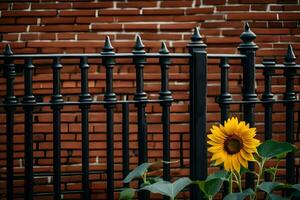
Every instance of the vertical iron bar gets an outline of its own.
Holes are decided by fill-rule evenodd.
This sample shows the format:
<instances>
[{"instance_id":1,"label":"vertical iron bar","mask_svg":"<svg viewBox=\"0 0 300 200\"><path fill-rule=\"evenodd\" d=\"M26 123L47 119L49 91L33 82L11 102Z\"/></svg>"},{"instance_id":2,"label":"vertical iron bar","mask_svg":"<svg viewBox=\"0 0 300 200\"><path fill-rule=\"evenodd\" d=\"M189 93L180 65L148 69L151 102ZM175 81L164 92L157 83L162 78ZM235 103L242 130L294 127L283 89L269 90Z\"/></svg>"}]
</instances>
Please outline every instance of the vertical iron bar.
<instances>
[{"instance_id":1,"label":"vertical iron bar","mask_svg":"<svg viewBox=\"0 0 300 200\"><path fill-rule=\"evenodd\" d=\"M161 57L160 59L161 71L161 89L159 95L159 99L162 100L161 104L162 108L162 112L163 134L163 160L169 162L170 160L170 107L173 100L173 98L170 90L169 89L169 79L168 75L169 66L167 65L171 64L170 59L171 58L165 57ZM170 176L170 167L169 163L164 163L163 166L163 179L167 181L170 181L171 177ZM169 54L169 52L167 48L165 43L163 41L161 48L159 52L161 54Z\"/></svg>"},{"instance_id":2,"label":"vertical iron bar","mask_svg":"<svg viewBox=\"0 0 300 200\"><path fill-rule=\"evenodd\" d=\"M136 105L137 109L138 125L138 142L139 154L138 159L139 165L143 163L147 162L148 158L147 147L147 138L146 123L145 108L146 104L145 101L147 101L147 96L145 92L144 91L144 73L143 75L144 64L146 64L146 60L145 57L133 57L133 63L135 64L136 70L136 93L133 100L137 101ZM144 46L140 37L141 36L137 36L136 39L136 43L132 54L141 55L145 54ZM139 199L141 200L145 200L149 199L149 195L146 191L141 191L139 194Z\"/></svg>"},{"instance_id":3,"label":"vertical iron bar","mask_svg":"<svg viewBox=\"0 0 300 200\"><path fill-rule=\"evenodd\" d=\"M218 99L220 108L221 110L221 123L224 124L225 120L228 119L229 116L230 104L226 104L231 101L232 101L232 98L230 93L229 92L229 80L228 80L230 64L229 66L228 62L228 58L221 58L220 66L221 70L221 93ZM228 190L229 186L227 182L224 182L223 190L223 194L224 198L228 193Z\"/></svg>"},{"instance_id":4,"label":"vertical iron bar","mask_svg":"<svg viewBox=\"0 0 300 200\"><path fill-rule=\"evenodd\" d=\"M126 102L125 101L122 105L122 147L123 165L123 180L128 175L129 171L129 104ZM129 185L128 183L124 183L124 187L129 187Z\"/></svg>"},{"instance_id":5,"label":"vertical iron bar","mask_svg":"<svg viewBox=\"0 0 300 200\"><path fill-rule=\"evenodd\" d=\"M272 138L272 110L273 104L271 103L275 100L274 98L274 94L272 94L272 88L271 90L272 84L272 75L274 74L274 70L273 68L276 64L275 60L271 58L272 59L264 59L263 62L264 67L263 72L265 83L263 96L262 94L262 100L267 102L269 102L264 104L265 110L265 118L264 122L265 126L265 135L264 139L267 140L273 139Z\"/></svg>"},{"instance_id":6,"label":"vertical iron bar","mask_svg":"<svg viewBox=\"0 0 300 200\"><path fill-rule=\"evenodd\" d=\"M255 91L255 52L258 48L256 44L252 41L256 38L256 35L251 31L248 23L246 23L244 32L242 33L240 37L243 42L238 47L239 51L247 57L242 60L243 72L243 101L249 101L253 102L258 100ZM255 103L245 103L244 106L244 120L249 123L250 127L254 127L255 123L255 117L254 113L255 109ZM254 188L254 174L248 173L246 175L246 188ZM254 163L250 162L249 165L249 169L252 170L254 169Z\"/></svg>"},{"instance_id":7,"label":"vertical iron bar","mask_svg":"<svg viewBox=\"0 0 300 200\"><path fill-rule=\"evenodd\" d=\"M221 110L221 123L223 124L225 121L229 116L229 111L230 107L229 104L225 104L228 102L232 101L232 98L230 93L229 92L229 86L228 73L230 66L228 63L228 58L221 58L220 66L221 70L221 94L219 97L219 102Z\"/></svg>"},{"instance_id":8,"label":"vertical iron bar","mask_svg":"<svg viewBox=\"0 0 300 200\"><path fill-rule=\"evenodd\" d=\"M106 70L106 89L104 97L106 111L107 129L107 198L110 199L114 199L114 144L114 125L113 127L114 120L113 118L116 99L116 95L113 91L113 69L115 62L114 57L115 53L111 44L109 37L107 35L105 42L103 50L102 55L111 55L111 57L103 57L103 65L105 66Z\"/></svg>"},{"instance_id":9,"label":"vertical iron bar","mask_svg":"<svg viewBox=\"0 0 300 200\"><path fill-rule=\"evenodd\" d=\"M7 139L6 141L7 145L6 152L6 172L7 176L6 183L6 194L7 200L13 199L13 186L14 188L13 181L13 145L14 123L14 117L15 107L7 106L6 108L5 106L6 114L6 135ZM14 94L14 80L16 75L15 66L13 63L13 60L8 57L14 54L11 50L10 45L7 44L3 53L6 57L7 56L4 60L4 75L6 78L6 96L4 102L6 104L13 104L17 103L17 99L15 95Z\"/></svg>"},{"instance_id":10,"label":"vertical iron bar","mask_svg":"<svg viewBox=\"0 0 300 200\"><path fill-rule=\"evenodd\" d=\"M294 77L296 74L296 69L292 68L297 65L296 64L295 62L296 58L294 54L293 49L291 45L289 45L287 55L285 56L285 60L284 64L287 68L284 71L284 75L286 79L286 90L284 96L284 100L286 100L285 107L286 105L286 141L293 144L294 142L294 104L293 100L296 100L296 95L294 91ZM295 156L294 152L292 152L287 154L286 161L286 179L288 183L293 184L296 182L295 163Z\"/></svg>"},{"instance_id":11,"label":"vertical iron bar","mask_svg":"<svg viewBox=\"0 0 300 200\"><path fill-rule=\"evenodd\" d=\"M51 107L53 111L53 167L54 173L53 178L54 194L54 198L57 199L61 199L61 179L60 175L61 173L61 143L60 144L61 136L61 113L62 105L59 104L63 102L63 97L61 94L60 72L62 66L60 62L60 58L58 57L54 57L53 62L52 68L53 78L53 93L51 99Z\"/></svg>"},{"instance_id":12,"label":"vertical iron bar","mask_svg":"<svg viewBox=\"0 0 300 200\"><path fill-rule=\"evenodd\" d=\"M79 102L81 102L80 106L82 118L81 124L82 132L82 184L83 194L82 199L87 200L91 199L90 198L89 179L89 127L88 129L89 121L89 111L90 105L84 103L91 102L92 100L90 93L89 95L88 88L88 72L89 66L87 61L87 57L81 57L80 60L81 80L81 93L79 97Z\"/></svg>"},{"instance_id":13,"label":"vertical iron bar","mask_svg":"<svg viewBox=\"0 0 300 200\"><path fill-rule=\"evenodd\" d=\"M33 121L33 107L31 106L24 106L25 116L25 199L31 200L33 197L33 186L34 182L33 171ZM24 71L24 86L25 94L23 100L23 104L30 103L35 103L35 98L32 94L32 71L34 67L32 64L32 59L30 58L26 58L25 62Z\"/></svg>"},{"instance_id":14,"label":"vertical iron bar","mask_svg":"<svg viewBox=\"0 0 300 200\"><path fill-rule=\"evenodd\" d=\"M276 64L275 60L273 58L269 59L264 59L263 62L264 67L263 72L265 83L263 96L262 94L262 100L268 102L263 104L264 106L264 126L265 124L264 131L264 141L272 139L272 114L273 106L272 102L275 101L274 96L274 94L272 94L272 88L271 90L272 84L272 74L273 76L275 70L273 68ZM265 180L271 181L270 180L270 175L269 173L265 173Z\"/></svg>"},{"instance_id":15,"label":"vertical iron bar","mask_svg":"<svg viewBox=\"0 0 300 200\"><path fill-rule=\"evenodd\" d=\"M207 63L206 44L204 44L198 28L194 28L194 33L188 46L189 51L192 55L190 62L190 118L190 178L194 180L204 180L207 175L207 154L206 131L206 102L207 90L206 86L207 82ZM194 200L204 197L197 186L191 186L191 199Z\"/></svg>"}]
</instances>

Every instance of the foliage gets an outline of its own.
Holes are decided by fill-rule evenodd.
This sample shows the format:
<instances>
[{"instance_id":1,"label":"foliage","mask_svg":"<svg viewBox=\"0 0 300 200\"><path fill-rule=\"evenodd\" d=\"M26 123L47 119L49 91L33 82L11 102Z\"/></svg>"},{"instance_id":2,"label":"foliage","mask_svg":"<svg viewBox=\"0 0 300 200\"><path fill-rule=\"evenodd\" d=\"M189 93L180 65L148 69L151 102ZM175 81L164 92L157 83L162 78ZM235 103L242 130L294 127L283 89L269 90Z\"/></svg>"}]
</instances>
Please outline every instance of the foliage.
<instances>
[{"instance_id":1,"label":"foliage","mask_svg":"<svg viewBox=\"0 0 300 200\"><path fill-rule=\"evenodd\" d=\"M281 183L276 181L276 175L278 170L278 166L281 160L285 158L288 153L297 152L298 148L290 143L268 140L261 144L258 140L254 138L256 132L256 128L251 128L244 122L238 122L237 117L227 120L224 126L220 125L220 128L214 126L211 130L213 134L208 136L210 140L208 143L211 147L207 150L214 154L212 158L213 165L226 165L225 170L221 170L209 175L205 180L191 181L188 177L183 177L173 182L164 181L159 177L148 177L148 171L151 166L161 163L166 163L170 164L170 162L143 163L130 172L123 182L128 183L136 179L141 179L142 183L138 189L126 188L120 193L119 200L128 200L132 199L137 191L145 190L167 196L172 200L186 187L191 184L196 184L208 200L212 200L221 189L224 182L228 182L228 193L223 200L241 200L245 199L256 200L258 192L264 192L266 200L284 200L293 198L297 199L300 198L300 184L293 185ZM248 173L253 173L256 177L255 186L253 189L249 188L242 188L242 177ZM251 171L248 167L248 161L255 161L258 171ZM274 193L277 190L288 190L289 196L285 197L278 195L278 192ZM267 173L271 175L271 180L264 181L263 176ZM275 161L275 166L267 167L266 163L270 161ZM232 160L227 162L225 157ZM224 151L220 154L218 151ZM225 158L219 156L222 154ZM230 134L230 131L235 132ZM248 151L246 154L244 151Z\"/></svg>"}]
</instances>

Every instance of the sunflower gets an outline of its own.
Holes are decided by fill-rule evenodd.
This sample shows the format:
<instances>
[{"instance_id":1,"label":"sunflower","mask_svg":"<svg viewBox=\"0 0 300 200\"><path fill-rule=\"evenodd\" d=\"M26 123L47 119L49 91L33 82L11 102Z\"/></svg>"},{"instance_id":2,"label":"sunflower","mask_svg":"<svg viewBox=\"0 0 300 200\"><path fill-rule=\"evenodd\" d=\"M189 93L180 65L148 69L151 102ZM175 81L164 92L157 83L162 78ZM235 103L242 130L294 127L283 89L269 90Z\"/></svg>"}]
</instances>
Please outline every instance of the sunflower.
<instances>
[{"instance_id":1,"label":"sunflower","mask_svg":"<svg viewBox=\"0 0 300 200\"><path fill-rule=\"evenodd\" d=\"M239 173L241 165L245 168L248 168L248 161L254 161L253 153L257 153L257 148L261 142L254 138L256 134L256 128L250 128L248 123L247 125L244 121L239 122L237 118L233 117L224 122L224 126L220 124L219 127L214 125L211 129L212 134L208 134L209 141L207 142L210 146L207 150L213 154L211 160L215 162L215 165L219 165L223 163L225 170L231 172L235 171Z\"/></svg>"}]
</instances>

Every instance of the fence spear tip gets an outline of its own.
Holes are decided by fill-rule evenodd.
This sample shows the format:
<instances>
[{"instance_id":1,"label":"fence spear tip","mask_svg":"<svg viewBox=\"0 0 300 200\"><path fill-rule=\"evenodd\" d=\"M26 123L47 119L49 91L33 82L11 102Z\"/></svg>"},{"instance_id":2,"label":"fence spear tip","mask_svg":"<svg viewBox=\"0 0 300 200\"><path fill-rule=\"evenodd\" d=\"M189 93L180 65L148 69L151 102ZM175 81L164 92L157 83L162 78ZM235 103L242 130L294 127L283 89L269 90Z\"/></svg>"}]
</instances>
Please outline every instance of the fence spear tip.
<instances>
[{"instance_id":1,"label":"fence spear tip","mask_svg":"<svg viewBox=\"0 0 300 200\"><path fill-rule=\"evenodd\" d=\"M249 23L247 21L244 26L244 30L247 32L249 32L250 28Z\"/></svg>"},{"instance_id":2,"label":"fence spear tip","mask_svg":"<svg viewBox=\"0 0 300 200\"><path fill-rule=\"evenodd\" d=\"M161 49L160 47L159 53L164 54L168 54L169 52L168 48L167 47L165 42L162 42L161 45Z\"/></svg>"},{"instance_id":3,"label":"fence spear tip","mask_svg":"<svg viewBox=\"0 0 300 200\"><path fill-rule=\"evenodd\" d=\"M13 53L11 49L11 46L8 44L6 44L3 54L8 55L12 55Z\"/></svg>"},{"instance_id":4,"label":"fence spear tip","mask_svg":"<svg viewBox=\"0 0 300 200\"><path fill-rule=\"evenodd\" d=\"M289 44L288 47L287 53L285 57L285 61L288 62L294 62L296 59L296 57L294 53L293 48L291 44Z\"/></svg>"},{"instance_id":5,"label":"fence spear tip","mask_svg":"<svg viewBox=\"0 0 300 200\"><path fill-rule=\"evenodd\" d=\"M199 27L195 27L194 30L193 34L191 38L192 41L201 41L202 39L202 37L200 33Z\"/></svg>"},{"instance_id":6,"label":"fence spear tip","mask_svg":"<svg viewBox=\"0 0 300 200\"><path fill-rule=\"evenodd\" d=\"M144 47L144 45L140 36L141 35L137 35L136 38L135 50L136 49L143 49Z\"/></svg>"},{"instance_id":7,"label":"fence spear tip","mask_svg":"<svg viewBox=\"0 0 300 200\"><path fill-rule=\"evenodd\" d=\"M114 48L113 47L110 40L109 36L106 36L105 41L104 48L103 46L103 51L106 52L113 51Z\"/></svg>"}]
</instances>

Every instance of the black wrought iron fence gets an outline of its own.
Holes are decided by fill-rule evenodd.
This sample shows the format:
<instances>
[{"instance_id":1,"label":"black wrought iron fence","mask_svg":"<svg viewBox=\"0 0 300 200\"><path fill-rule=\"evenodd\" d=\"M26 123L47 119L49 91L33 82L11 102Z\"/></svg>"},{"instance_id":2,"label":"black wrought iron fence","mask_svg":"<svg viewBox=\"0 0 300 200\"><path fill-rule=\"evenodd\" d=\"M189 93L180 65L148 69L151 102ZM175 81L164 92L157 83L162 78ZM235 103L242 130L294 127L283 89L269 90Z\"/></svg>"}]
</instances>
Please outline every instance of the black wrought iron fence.
<instances>
[{"instance_id":1,"label":"black wrought iron fence","mask_svg":"<svg viewBox=\"0 0 300 200\"><path fill-rule=\"evenodd\" d=\"M280 103L286 105L286 141L294 143L295 104L299 103L294 90L294 77L299 76L297 72L300 68L295 62L296 58L290 45L283 65L276 64L274 60L264 60L262 65L255 65L255 52L258 48L254 42L255 35L246 23L245 30L241 35L242 42L239 47L240 54L206 54L206 48L198 29L196 28L188 46L189 53L170 53L163 42L159 53L146 53L141 38L137 35L135 47L131 53L115 53L108 37L106 38L102 53L86 54L27 54L15 55L8 44L0 58L3 62L4 76L6 80L6 91L5 100L0 105L6 111L6 199L12 199L23 196L13 192L15 178L13 161L14 151L14 116L16 109L22 108L25 116L25 127L24 131L25 139L25 191L24 198L30 200L37 195L52 196L56 199L61 199L62 194L68 193L61 190L61 177L69 175L81 175L82 189L74 192L81 193L81 199L91 199L89 173L103 173L95 171L91 172L89 168L89 110L92 105L104 105L106 112L106 154L107 160L105 173L107 174L107 199L114 199L114 141L113 137L114 131L114 114L116 105L122 105L122 159L123 178L129 173L129 105L134 104L137 110L138 126L138 164L148 161L147 142L147 124L145 106L149 103L161 104L162 110L163 144L163 160L170 161L170 111L173 99L169 86L168 70L173 58L185 58L189 60L190 87L189 94L190 132L190 176L193 180L206 179L208 166L207 161L206 130L207 98L207 59L219 59L221 71L221 91L218 100L221 110L221 123L229 116L230 105L235 104L243 105L244 120L254 127L255 123L255 104L263 104L265 111L265 139L270 139L272 135L272 106ZM82 171L77 173L61 173L61 108L74 105L81 109L82 157ZM33 109L39 107L51 107L53 115L53 172L36 174L33 170ZM113 70L117 58L130 58L135 67L136 79L136 91L133 100L119 100L114 92ZM51 100L47 102L39 102L33 92L32 81L35 59L52 59L53 89ZM81 90L78 101L65 101L61 92L61 59L71 59L80 58L79 66L81 77ZM93 100L92 96L89 92L88 82L89 78L89 61L93 58L101 59L106 71L106 82L104 100L100 101ZM144 67L150 57L159 59L161 78L161 88L157 99L148 99L144 89ZM243 74L243 81L242 100L233 100L229 90L229 61L233 59L242 60ZM272 79L275 69L283 69L286 80L286 91L282 100L275 99L272 93ZM18 60L23 60L25 64L23 68L24 84L24 95L20 102L14 93L14 80L16 76L16 68L14 63ZM45 193L38 193L34 191L34 176L53 176L53 192ZM296 182L295 157L291 152L286 159L286 181L292 183ZM255 90L255 80L256 69L262 69L265 80L265 90L260 101ZM163 164L163 179L171 180L169 164ZM199 199L202 195L196 187L191 187L191 199ZM247 174L246 183L248 188L253 186L254 178L251 174ZM138 199L148 199L148 193L140 193Z\"/></svg>"}]
</instances>

